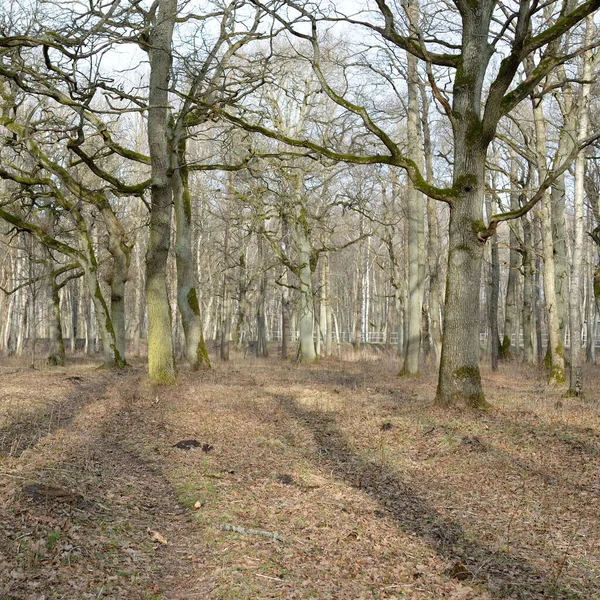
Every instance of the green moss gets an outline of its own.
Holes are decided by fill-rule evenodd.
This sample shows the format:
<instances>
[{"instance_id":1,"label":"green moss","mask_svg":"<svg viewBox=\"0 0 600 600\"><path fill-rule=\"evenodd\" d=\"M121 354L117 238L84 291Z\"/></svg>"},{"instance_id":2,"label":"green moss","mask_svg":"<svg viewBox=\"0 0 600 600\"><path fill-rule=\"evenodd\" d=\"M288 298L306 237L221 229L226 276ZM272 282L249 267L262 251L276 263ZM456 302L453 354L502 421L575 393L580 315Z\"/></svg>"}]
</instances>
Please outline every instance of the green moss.
<instances>
[{"instance_id":1,"label":"green moss","mask_svg":"<svg viewBox=\"0 0 600 600\"><path fill-rule=\"evenodd\" d=\"M199 317L200 315L200 309L198 300L195 288L192 287L189 291L187 295L187 301L189 306L195 315Z\"/></svg>"},{"instance_id":2,"label":"green moss","mask_svg":"<svg viewBox=\"0 0 600 600\"><path fill-rule=\"evenodd\" d=\"M474 234L478 234L479 233L487 230L487 227L483 219L479 220L473 220L471 224L471 228Z\"/></svg>"},{"instance_id":3,"label":"green moss","mask_svg":"<svg viewBox=\"0 0 600 600\"><path fill-rule=\"evenodd\" d=\"M478 185L478 179L476 175L470 174L466 174L462 175L459 175L456 179L453 187L456 191L457 195L463 192L469 192Z\"/></svg>"},{"instance_id":4,"label":"green moss","mask_svg":"<svg viewBox=\"0 0 600 600\"><path fill-rule=\"evenodd\" d=\"M464 380L468 379L472 379L476 380L480 382L480 372L478 366L469 365L465 365L461 367L454 371L453 376L456 379L460 379Z\"/></svg>"},{"instance_id":5,"label":"green moss","mask_svg":"<svg viewBox=\"0 0 600 600\"><path fill-rule=\"evenodd\" d=\"M503 359L507 359L511 358L511 341L510 337L505 335L503 338L502 343L500 347L500 355Z\"/></svg>"},{"instance_id":6,"label":"green moss","mask_svg":"<svg viewBox=\"0 0 600 600\"><path fill-rule=\"evenodd\" d=\"M413 373L407 370L406 367L403 367L398 374L398 377L410 377L419 378L421 375L420 371L417 370L417 372Z\"/></svg>"},{"instance_id":7,"label":"green moss","mask_svg":"<svg viewBox=\"0 0 600 600\"><path fill-rule=\"evenodd\" d=\"M562 384L566 383L566 379L564 369L556 365L551 368L549 376L549 384Z\"/></svg>"},{"instance_id":8,"label":"green moss","mask_svg":"<svg viewBox=\"0 0 600 600\"><path fill-rule=\"evenodd\" d=\"M196 371L202 367L209 369L211 369L211 365L206 344L203 335L201 331L200 338L197 349L197 359Z\"/></svg>"}]
</instances>

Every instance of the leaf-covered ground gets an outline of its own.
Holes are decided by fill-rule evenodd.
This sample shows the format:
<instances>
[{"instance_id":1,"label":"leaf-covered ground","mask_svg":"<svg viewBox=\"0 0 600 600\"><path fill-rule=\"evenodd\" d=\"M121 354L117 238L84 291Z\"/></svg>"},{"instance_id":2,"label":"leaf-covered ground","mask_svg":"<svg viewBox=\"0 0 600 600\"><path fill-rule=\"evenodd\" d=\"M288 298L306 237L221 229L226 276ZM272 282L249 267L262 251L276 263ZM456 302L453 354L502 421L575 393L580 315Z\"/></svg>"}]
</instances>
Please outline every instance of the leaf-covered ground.
<instances>
[{"instance_id":1,"label":"leaf-covered ground","mask_svg":"<svg viewBox=\"0 0 600 600\"><path fill-rule=\"evenodd\" d=\"M204 373L182 373L176 387L153 389L147 386L141 365L116 375L86 363L55 370L20 371L5 362L0 385L0 599L100 598L123 599L369 599L600 598L600 381L592 368L587 374L587 399L565 399L544 385L542 374L513 363L502 366L499 374L483 373L491 410L481 413L433 409L434 378L400 379L396 360L363 356L358 360L298 367L278 360L236 359ZM187 450L173 446L183 440L197 440L200 446Z\"/></svg>"}]
</instances>

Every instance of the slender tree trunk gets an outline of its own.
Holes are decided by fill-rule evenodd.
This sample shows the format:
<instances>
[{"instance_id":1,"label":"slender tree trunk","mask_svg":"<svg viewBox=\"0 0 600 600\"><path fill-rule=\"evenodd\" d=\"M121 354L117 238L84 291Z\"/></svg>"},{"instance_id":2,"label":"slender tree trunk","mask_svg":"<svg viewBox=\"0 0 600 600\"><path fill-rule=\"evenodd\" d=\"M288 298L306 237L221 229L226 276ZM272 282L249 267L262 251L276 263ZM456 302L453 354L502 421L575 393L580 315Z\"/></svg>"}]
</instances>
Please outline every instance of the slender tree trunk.
<instances>
[{"instance_id":1,"label":"slender tree trunk","mask_svg":"<svg viewBox=\"0 0 600 600\"><path fill-rule=\"evenodd\" d=\"M296 241L298 253L298 271L300 294L299 320L300 338L300 354L302 362L314 362L317 358L313 337L314 321L314 302L312 286L312 280L311 257L312 249L310 244L308 224L302 215L298 220L296 226Z\"/></svg>"},{"instance_id":2,"label":"slender tree trunk","mask_svg":"<svg viewBox=\"0 0 600 600\"><path fill-rule=\"evenodd\" d=\"M574 234L570 290L570 331L571 335L570 356L570 373L568 394L574 396L583 396L583 384L582 321L581 307L582 303L583 273L584 193L586 161L585 153L580 150L575 163L574 204ZM582 89L579 108L579 113L577 139L581 142L588 134L590 81L592 76L592 54L589 50L584 55L582 74ZM586 46L591 43L594 26L593 16L589 16L586 21Z\"/></svg>"},{"instance_id":3,"label":"slender tree trunk","mask_svg":"<svg viewBox=\"0 0 600 600\"><path fill-rule=\"evenodd\" d=\"M259 232L257 241L258 249L258 261L262 272L260 277L257 301L256 315L257 331L257 340L256 353L258 357L268 357L267 336L266 309L267 281L267 273L265 264L264 247L264 237Z\"/></svg>"},{"instance_id":4,"label":"slender tree trunk","mask_svg":"<svg viewBox=\"0 0 600 600\"><path fill-rule=\"evenodd\" d=\"M289 282L289 271L288 267L284 265L281 280L282 284L281 301L281 327L282 331L281 348L281 357L284 361L288 358L288 342L290 334L291 320L291 306ZM281 249L283 254L287 256L290 248L290 234L288 216L282 213L281 220L282 234Z\"/></svg>"},{"instance_id":5,"label":"slender tree trunk","mask_svg":"<svg viewBox=\"0 0 600 600\"><path fill-rule=\"evenodd\" d=\"M441 319L441 299L439 264L440 253L439 246L439 227L437 215L437 207L434 200L428 199L427 210L429 234L428 253L429 277L429 308L432 360L436 367L439 367L442 340Z\"/></svg>"},{"instance_id":6,"label":"slender tree trunk","mask_svg":"<svg viewBox=\"0 0 600 600\"><path fill-rule=\"evenodd\" d=\"M552 228L552 218L551 195L547 191L542 199L542 214L541 225L544 261L544 291L548 321L549 350L551 370L549 380L553 383L561 384L565 382L565 376L564 349L557 304L553 233ZM546 158L546 125L540 99L534 99L534 119L536 138L536 151L538 163L538 180L541 184L547 175Z\"/></svg>"},{"instance_id":7,"label":"slender tree trunk","mask_svg":"<svg viewBox=\"0 0 600 600\"><path fill-rule=\"evenodd\" d=\"M422 314L425 282L424 221L424 206L423 195L409 182L407 195L408 229L408 289L407 340L403 366L399 375L408 376L419 375L419 369L421 342ZM413 54L407 53L408 69L407 84L408 92L407 139L409 156L421 170L423 164L423 155L419 111L419 87L418 60ZM419 11L416 0L410 0L409 5L410 19L417 23Z\"/></svg>"},{"instance_id":8,"label":"slender tree trunk","mask_svg":"<svg viewBox=\"0 0 600 600\"><path fill-rule=\"evenodd\" d=\"M490 256L491 258L489 267L488 308L487 312L488 324L488 341L492 370L496 371L498 367L499 352L500 346L498 320L498 312L500 272L497 234L494 233L490 240ZM493 212L491 196L486 198L486 209L489 220Z\"/></svg>"},{"instance_id":9,"label":"slender tree trunk","mask_svg":"<svg viewBox=\"0 0 600 600\"><path fill-rule=\"evenodd\" d=\"M513 334L515 337L516 354L519 350L518 305L518 291L520 276L520 257L517 236L513 228L518 227L518 221L514 221L510 224L509 237L509 269L505 305L505 314L504 329L502 341L502 357L506 359L511 358L513 353L512 342ZM519 195L517 191L510 192L510 211L519 209ZM515 156L511 156L511 179L513 182L517 180L517 165Z\"/></svg>"},{"instance_id":10,"label":"slender tree trunk","mask_svg":"<svg viewBox=\"0 0 600 600\"><path fill-rule=\"evenodd\" d=\"M224 246L223 251L224 255L223 268L222 291L220 323L220 359L224 361L228 361L230 356L231 321L231 297L230 272L231 216L231 196L233 192L232 188L233 184L232 178L230 175L229 186L226 202Z\"/></svg>"},{"instance_id":11,"label":"slender tree trunk","mask_svg":"<svg viewBox=\"0 0 600 600\"><path fill-rule=\"evenodd\" d=\"M73 281L70 286L70 292L71 302L70 307L71 329L70 346L71 354L76 353L77 338L80 334L79 315L79 311L80 285L79 281Z\"/></svg>"},{"instance_id":12,"label":"slender tree trunk","mask_svg":"<svg viewBox=\"0 0 600 600\"><path fill-rule=\"evenodd\" d=\"M196 286L196 267L193 251L192 211L188 177L186 144L183 132L179 132L180 139L176 156L178 168L174 169L172 184L175 211L176 229L175 249L177 270L177 302L185 338L185 356L192 369L197 370L203 367L210 368L210 361L203 334L202 325L202 320Z\"/></svg>"},{"instance_id":13,"label":"slender tree trunk","mask_svg":"<svg viewBox=\"0 0 600 600\"><path fill-rule=\"evenodd\" d=\"M331 312L331 290L330 271L329 252L324 252L321 257L321 310L320 317L321 329L325 343L325 356L329 358L332 354L332 332L331 327L332 323Z\"/></svg>"},{"instance_id":14,"label":"slender tree trunk","mask_svg":"<svg viewBox=\"0 0 600 600\"><path fill-rule=\"evenodd\" d=\"M523 294L522 317L524 344L523 348L524 362L528 364L536 364L533 339L534 334L533 293L533 280L535 270L532 257L533 251L532 226L528 216L524 216L521 220L523 229L523 242L521 248L522 264L524 280L523 289Z\"/></svg>"},{"instance_id":15,"label":"slender tree trunk","mask_svg":"<svg viewBox=\"0 0 600 600\"><path fill-rule=\"evenodd\" d=\"M362 341L363 317L363 301L364 299L362 287L363 272L364 252L364 242L362 239L358 244L358 254L356 266L355 288L354 293L355 298L354 317L353 348L356 353L360 350ZM360 233L362 236L363 230L363 217L361 214L360 221Z\"/></svg>"},{"instance_id":16,"label":"slender tree trunk","mask_svg":"<svg viewBox=\"0 0 600 600\"><path fill-rule=\"evenodd\" d=\"M595 351L596 323L596 306L593 291L593 271L591 267L592 263L592 255L588 251L588 264L589 266L587 270L586 317L586 362L590 364L595 364L596 360ZM588 245L588 249L592 246Z\"/></svg>"}]
</instances>

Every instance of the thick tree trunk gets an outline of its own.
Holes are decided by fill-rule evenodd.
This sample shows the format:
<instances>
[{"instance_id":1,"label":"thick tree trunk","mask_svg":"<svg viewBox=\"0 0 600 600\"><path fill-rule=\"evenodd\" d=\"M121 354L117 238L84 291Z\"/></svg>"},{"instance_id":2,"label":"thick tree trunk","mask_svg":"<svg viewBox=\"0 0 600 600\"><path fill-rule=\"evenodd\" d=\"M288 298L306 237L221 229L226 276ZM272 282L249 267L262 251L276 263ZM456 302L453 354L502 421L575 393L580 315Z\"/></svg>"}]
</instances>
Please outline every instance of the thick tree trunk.
<instances>
[{"instance_id":1,"label":"thick tree trunk","mask_svg":"<svg viewBox=\"0 0 600 600\"><path fill-rule=\"evenodd\" d=\"M125 366L124 358L117 349L116 338L109 309L102 294L100 285L97 274L97 268L95 265L87 264L81 266L84 270L84 275L90 294L94 308L97 327L102 343L104 362L104 366L121 368Z\"/></svg>"},{"instance_id":2,"label":"thick tree trunk","mask_svg":"<svg viewBox=\"0 0 600 600\"><path fill-rule=\"evenodd\" d=\"M59 294L59 287L54 276L51 272L48 278L48 291L49 307L48 314L49 352L47 362L49 366L63 366L65 363L65 347L62 334L61 321L60 299Z\"/></svg>"},{"instance_id":3,"label":"thick tree trunk","mask_svg":"<svg viewBox=\"0 0 600 600\"><path fill-rule=\"evenodd\" d=\"M177 8L177 0L158 0L157 6L156 21L151 29L149 47L150 71L148 122L148 140L151 160L153 184L151 190L150 232L146 260L146 295L148 315L148 371L150 381L155 384L171 384L176 378L171 315L168 292L167 265L170 242L172 211L172 188L169 174L171 166L171 154L169 146L169 98L170 74L172 59L172 37Z\"/></svg>"},{"instance_id":4,"label":"thick tree trunk","mask_svg":"<svg viewBox=\"0 0 600 600\"><path fill-rule=\"evenodd\" d=\"M483 226L484 165L486 152L474 150L467 154L473 162L470 166L472 175L455 171L455 179L460 190L459 197L450 205L449 250L444 317L444 333L436 401L438 405L447 406L457 403L476 408L486 407L479 369L479 323L478 314L483 246L476 236Z\"/></svg>"},{"instance_id":5,"label":"thick tree trunk","mask_svg":"<svg viewBox=\"0 0 600 600\"><path fill-rule=\"evenodd\" d=\"M102 210L102 214L108 233L108 248L112 258L112 263L108 282L110 286L111 300L110 312L115 338L116 349L122 361L125 362L125 335L126 331L125 320L125 285L128 278L131 259L131 246L127 244L126 239L127 235L122 225L115 215L108 203Z\"/></svg>"}]
</instances>

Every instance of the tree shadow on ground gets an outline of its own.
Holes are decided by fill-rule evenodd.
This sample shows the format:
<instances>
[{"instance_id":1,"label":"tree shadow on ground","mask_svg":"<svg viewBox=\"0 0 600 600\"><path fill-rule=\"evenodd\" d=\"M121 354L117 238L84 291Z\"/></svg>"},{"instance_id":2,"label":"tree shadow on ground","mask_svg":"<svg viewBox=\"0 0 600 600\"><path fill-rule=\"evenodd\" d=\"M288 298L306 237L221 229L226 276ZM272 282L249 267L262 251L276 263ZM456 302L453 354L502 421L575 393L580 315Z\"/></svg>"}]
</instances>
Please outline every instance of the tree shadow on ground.
<instances>
[{"instance_id":1,"label":"tree shadow on ground","mask_svg":"<svg viewBox=\"0 0 600 600\"><path fill-rule=\"evenodd\" d=\"M290 395L277 395L276 399L283 410L302 426L309 429L317 445L318 455L333 475L354 488L359 489L375 500L391 515L402 530L420 537L442 558L451 562L459 561L467 567L470 572L474 582L485 586L493 598L500 599L551 598L563 600L588 597L572 590L566 590L557 584L557 575L544 573L521 557L504 551L490 549L467 535L459 522L444 517L414 489L400 478L398 473L387 465L361 456L352 449L343 433L336 424L334 415L303 407Z\"/></svg>"},{"instance_id":2,"label":"tree shadow on ground","mask_svg":"<svg viewBox=\"0 0 600 600\"><path fill-rule=\"evenodd\" d=\"M95 377L65 376L64 381L68 380L73 386L73 391L58 401L52 402L41 402L36 410L26 414L0 428L0 456L5 455L17 458L26 450L36 444L43 438L64 427L69 425L84 406L100 397L111 381L107 376L100 381ZM44 394L42 389L39 394Z\"/></svg>"}]
</instances>

